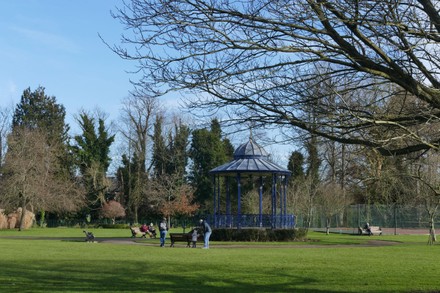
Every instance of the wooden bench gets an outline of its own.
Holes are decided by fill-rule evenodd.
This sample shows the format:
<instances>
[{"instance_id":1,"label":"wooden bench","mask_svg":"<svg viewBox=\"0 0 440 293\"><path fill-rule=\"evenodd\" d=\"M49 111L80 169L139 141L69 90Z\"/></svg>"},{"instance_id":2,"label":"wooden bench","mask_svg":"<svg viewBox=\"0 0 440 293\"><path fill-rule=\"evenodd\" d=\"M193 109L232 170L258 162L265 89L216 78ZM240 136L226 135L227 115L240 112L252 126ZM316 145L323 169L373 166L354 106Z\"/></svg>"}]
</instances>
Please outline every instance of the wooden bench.
<instances>
[{"instance_id":1,"label":"wooden bench","mask_svg":"<svg viewBox=\"0 0 440 293\"><path fill-rule=\"evenodd\" d=\"M188 232L190 233L171 233L169 234L171 243L170 247L174 247L175 242L185 242L187 243L186 247L191 247L192 239L192 232ZM198 238L197 239L198 242L203 241L203 236L199 234Z\"/></svg>"},{"instance_id":2,"label":"wooden bench","mask_svg":"<svg viewBox=\"0 0 440 293\"><path fill-rule=\"evenodd\" d=\"M130 227L131 232L132 234L131 238L136 238L138 234L142 238L146 238L146 236L147 232L141 232L139 228L137 227Z\"/></svg>"},{"instance_id":3,"label":"wooden bench","mask_svg":"<svg viewBox=\"0 0 440 293\"><path fill-rule=\"evenodd\" d=\"M361 235L382 235L382 231L380 227L378 226L370 226L370 229L371 233L367 231L367 229L360 227L358 229L358 234Z\"/></svg>"}]
</instances>

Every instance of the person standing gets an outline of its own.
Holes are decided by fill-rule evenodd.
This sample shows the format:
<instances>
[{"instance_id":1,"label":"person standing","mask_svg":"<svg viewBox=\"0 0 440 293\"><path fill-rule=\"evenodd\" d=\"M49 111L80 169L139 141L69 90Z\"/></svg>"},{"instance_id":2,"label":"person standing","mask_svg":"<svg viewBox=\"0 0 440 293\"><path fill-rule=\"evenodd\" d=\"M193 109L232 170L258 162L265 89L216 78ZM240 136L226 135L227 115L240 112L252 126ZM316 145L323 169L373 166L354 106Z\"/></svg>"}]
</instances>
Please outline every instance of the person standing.
<instances>
[{"instance_id":1,"label":"person standing","mask_svg":"<svg viewBox=\"0 0 440 293\"><path fill-rule=\"evenodd\" d=\"M168 227L167 222L165 216L160 223L159 225L160 237L160 247L164 247L165 245L165 240L168 229Z\"/></svg>"},{"instance_id":2,"label":"person standing","mask_svg":"<svg viewBox=\"0 0 440 293\"><path fill-rule=\"evenodd\" d=\"M192 236L192 248L196 248L196 244L198 239L198 235L199 236L197 228L194 228L192 231L191 238Z\"/></svg>"},{"instance_id":3,"label":"person standing","mask_svg":"<svg viewBox=\"0 0 440 293\"><path fill-rule=\"evenodd\" d=\"M210 226L204 219L200 219L200 223L202 231L203 231L204 239L204 249L209 249L209 239L212 232L212 230Z\"/></svg>"}]
</instances>

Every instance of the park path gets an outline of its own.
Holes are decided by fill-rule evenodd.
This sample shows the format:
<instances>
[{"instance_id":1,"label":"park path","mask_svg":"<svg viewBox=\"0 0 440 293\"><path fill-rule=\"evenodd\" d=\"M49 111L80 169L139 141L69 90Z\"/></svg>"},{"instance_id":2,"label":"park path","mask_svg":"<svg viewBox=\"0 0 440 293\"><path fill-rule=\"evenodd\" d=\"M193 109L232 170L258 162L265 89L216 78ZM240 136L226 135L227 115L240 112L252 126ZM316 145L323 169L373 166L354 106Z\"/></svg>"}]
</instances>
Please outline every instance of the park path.
<instances>
[{"instance_id":1,"label":"park path","mask_svg":"<svg viewBox=\"0 0 440 293\"><path fill-rule=\"evenodd\" d=\"M249 249L256 248L266 248L283 249L290 248L288 249L297 248L331 248L364 247L390 246L399 244L399 242L391 241L387 241L374 239L362 244L337 244L333 245L307 244L308 243L300 244L272 244L268 243L262 244L251 244L247 245L242 243L238 244L230 244L232 243L224 244L218 243L214 244L210 243L211 248L221 249L240 248L245 248ZM97 238L97 243L106 243L124 245L158 246L159 248L159 242L152 240L148 240L148 242L140 242L135 239L107 238L103 238L101 239ZM185 248L187 244L183 243L175 243L175 248Z\"/></svg>"}]
</instances>

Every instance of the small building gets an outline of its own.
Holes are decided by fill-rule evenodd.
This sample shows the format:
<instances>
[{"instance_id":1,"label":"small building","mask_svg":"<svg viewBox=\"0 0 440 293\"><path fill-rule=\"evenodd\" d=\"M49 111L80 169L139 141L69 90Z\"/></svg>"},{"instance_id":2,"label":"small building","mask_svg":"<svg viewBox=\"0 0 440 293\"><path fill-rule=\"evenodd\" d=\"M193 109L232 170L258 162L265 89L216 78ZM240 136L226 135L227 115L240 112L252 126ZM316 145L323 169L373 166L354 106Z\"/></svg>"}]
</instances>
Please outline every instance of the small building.
<instances>
[{"instance_id":1,"label":"small building","mask_svg":"<svg viewBox=\"0 0 440 293\"><path fill-rule=\"evenodd\" d=\"M295 224L295 215L287 213L287 188L288 178L292 175L290 171L270 161L268 153L254 141L251 136L248 142L241 145L235 150L232 161L212 169L209 173L213 176L214 188L214 199L213 197L214 212L211 220L216 228L239 228L247 227L270 228L293 228ZM259 210L258 214L243 214L241 205L242 199L242 184L245 179L255 182L254 186L257 186L258 192ZM263 213L263 195L270 193L271 199L271 213ZM232 213L232 201L231 194L237 195L236 203L237 205ZM232 188L231 184L236 185L236 192Z\"/></svg>"}]
</instances>

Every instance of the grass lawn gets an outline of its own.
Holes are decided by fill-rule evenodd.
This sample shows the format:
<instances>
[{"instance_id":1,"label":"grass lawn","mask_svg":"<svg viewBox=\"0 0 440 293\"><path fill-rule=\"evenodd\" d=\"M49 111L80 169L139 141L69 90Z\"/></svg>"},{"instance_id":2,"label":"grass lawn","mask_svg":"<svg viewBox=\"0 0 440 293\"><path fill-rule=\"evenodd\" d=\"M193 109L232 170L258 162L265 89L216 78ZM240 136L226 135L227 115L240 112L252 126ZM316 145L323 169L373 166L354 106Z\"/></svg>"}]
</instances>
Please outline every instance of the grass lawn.
<instances>
[{"instance_id":1,"label":"grass lawn","mask_svg":"<svg viewBox=\"0 0 440 293\"><path fill-rule=\"evenodd\" d=\"M431 292L440 290L440 245L427 246L428 235L366 236L357 236L338 234L309 233L309 238L317 241L307 243L269 243L238 243L212 242L209 250L185 248L183 243L174 248L160 248L158 239L137 239L138 245L108 242L86 243L81 229L65 228L48 228L23 231L0 231L0 292L229 292ZM105 237L129 239L130 231L111 229L91 229L99 241ZM396 241L400 243L390 246L362 246L369 240Z\"/></svg>"}]
</instances>

